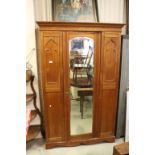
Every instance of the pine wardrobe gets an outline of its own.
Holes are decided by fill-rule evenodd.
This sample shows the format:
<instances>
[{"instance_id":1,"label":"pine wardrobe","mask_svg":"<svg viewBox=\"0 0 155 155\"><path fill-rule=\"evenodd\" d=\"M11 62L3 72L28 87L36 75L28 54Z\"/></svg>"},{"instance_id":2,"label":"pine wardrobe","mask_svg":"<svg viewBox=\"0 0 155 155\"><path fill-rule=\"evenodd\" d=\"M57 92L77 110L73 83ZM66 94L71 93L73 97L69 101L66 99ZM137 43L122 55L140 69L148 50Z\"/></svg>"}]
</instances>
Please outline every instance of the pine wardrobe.
<instances>
[{"instance_id":1,"label":"pine wardrobe","mask_svg":"<svg viewBox=\"0 0 155 155\"><path fill-rule=\"evenodd\" d=\"M38 67L41 101L44 120L44 124L46 139L46 149L58 146L74 146L82 144L92 144L104 141L109 142L114 142L115 138L115 128L116 122L117 104L119 81L120 59L121 35L123 24L101 23L88 23L58 22L37 22L38 27L37 30L37 45Z\"/></svg>"}]
</instances>

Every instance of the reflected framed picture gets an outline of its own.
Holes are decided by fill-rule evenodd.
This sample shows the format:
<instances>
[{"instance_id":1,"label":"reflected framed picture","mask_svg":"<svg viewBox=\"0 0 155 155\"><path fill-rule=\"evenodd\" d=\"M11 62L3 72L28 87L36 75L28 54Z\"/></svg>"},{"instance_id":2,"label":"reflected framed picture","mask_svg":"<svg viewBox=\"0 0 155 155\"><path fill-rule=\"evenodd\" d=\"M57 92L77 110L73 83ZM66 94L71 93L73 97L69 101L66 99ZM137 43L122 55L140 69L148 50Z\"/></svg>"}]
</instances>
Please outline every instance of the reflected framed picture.
<instances>
[{"instance_id":1,"label":"reflected framed picture","mask_svg":"<svg viewBox=\"0 0 155 155\"><path fill-rule=\"evenodd\" d=\"M53 11L52 13L53 17L53 21L57 21L72 22L98 22L98 11L97 0L52 0L52 5Z\"/></svg>"}]
</instances>

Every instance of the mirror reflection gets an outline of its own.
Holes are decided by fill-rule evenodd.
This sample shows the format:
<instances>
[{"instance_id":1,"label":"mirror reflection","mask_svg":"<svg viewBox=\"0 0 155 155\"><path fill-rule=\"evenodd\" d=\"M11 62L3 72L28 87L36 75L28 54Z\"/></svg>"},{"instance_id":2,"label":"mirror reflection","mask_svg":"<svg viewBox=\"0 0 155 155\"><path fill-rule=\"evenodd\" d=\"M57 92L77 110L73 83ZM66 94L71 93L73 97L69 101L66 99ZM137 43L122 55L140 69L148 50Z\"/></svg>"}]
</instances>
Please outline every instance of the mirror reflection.
<instances>
[{"instance_id":1,"label":"mirror reflection","mask_svg":"<svg viewBox=\"0 0 155 155\"><path fill-rule=\"evenodd\" d=\"M71 112L70 116L71 116L70 120L71 120L70 124L71 128L71 135L77 135L87 133L91 133L92 131L92 118L93 98L93 66L94 54L94 40L90 38L84 37L78 37L71 39L69 42L69 49L70 65L69 63L70 71L70 100Z\"/></svg>"}]
</instances>

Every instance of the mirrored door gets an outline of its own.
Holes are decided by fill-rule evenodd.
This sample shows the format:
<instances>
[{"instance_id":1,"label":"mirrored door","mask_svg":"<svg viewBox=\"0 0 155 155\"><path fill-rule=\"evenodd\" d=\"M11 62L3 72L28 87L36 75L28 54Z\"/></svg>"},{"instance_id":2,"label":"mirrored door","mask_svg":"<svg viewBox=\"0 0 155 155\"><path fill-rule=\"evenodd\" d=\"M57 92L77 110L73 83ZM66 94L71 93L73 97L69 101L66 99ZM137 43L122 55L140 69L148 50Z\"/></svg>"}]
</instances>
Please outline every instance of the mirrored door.
<instances>
[{"instance_id":1,"label":"mirrored door","mask_svg":"<svg viewBox=\"0 0 155 155\"><path fill-rule=\"evenodd\" d=\"M93 115L93 94L94 64L94 38L88 35L84 36L76 35L78 36L71 37L69 40L69 50L68 48L69 54L69 82L70 102L70 134L71 136L75 135L79 135L83 134L92 133Z\"/></svg>"}]
</instances>

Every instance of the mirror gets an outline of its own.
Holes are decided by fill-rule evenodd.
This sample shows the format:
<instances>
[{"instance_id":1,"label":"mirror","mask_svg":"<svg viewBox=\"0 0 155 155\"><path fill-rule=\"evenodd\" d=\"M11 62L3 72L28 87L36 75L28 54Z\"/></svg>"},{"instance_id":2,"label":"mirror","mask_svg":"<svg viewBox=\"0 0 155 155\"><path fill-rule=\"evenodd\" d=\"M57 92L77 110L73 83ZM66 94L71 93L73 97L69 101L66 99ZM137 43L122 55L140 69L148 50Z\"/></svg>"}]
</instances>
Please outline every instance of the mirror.
<instances>
[{"instance_id":1,"label":"mirror","mask_svg":"<svg viewBox=\"0 0 155 155\"><path fill-rule=\"evenodd\" d=\"M69 54L70 62L69 66L70 70L70 107L70 127L71 135L76 135L88 133L92 133L92 129L93 103L93 79L94 49L94 40L90 38L86 37L77 37L70 40L69 41Z\"/></svg>"}]
</instances>

